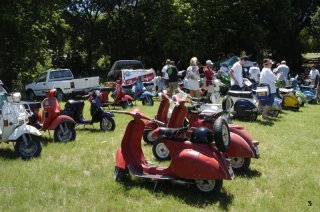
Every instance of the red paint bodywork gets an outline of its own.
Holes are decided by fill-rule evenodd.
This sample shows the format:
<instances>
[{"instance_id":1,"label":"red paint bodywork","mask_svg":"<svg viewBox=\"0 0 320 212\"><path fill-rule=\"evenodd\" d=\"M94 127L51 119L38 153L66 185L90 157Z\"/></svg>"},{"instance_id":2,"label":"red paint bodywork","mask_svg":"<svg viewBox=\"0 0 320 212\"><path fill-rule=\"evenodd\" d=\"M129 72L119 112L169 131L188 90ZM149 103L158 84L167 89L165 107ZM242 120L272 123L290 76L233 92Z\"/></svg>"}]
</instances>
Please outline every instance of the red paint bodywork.
<instances>
[{"instance_id":1,"label":"red paint bodywork","mask_svg":"<svg viewBox=\"0 0 320 212\"><path fill-rule=\"evenodd\" d=\"M55 91L52 88L46 95L47 99L46 97L42 102L43 111L42 120L43 123L42 130L54 130L61 122L65 121L70 122L74 124L75 123L73 119L71 117L63 115L58 115L61 111L61 109L58 101L54 94Z\"/></svg>"},{"instance_id":2,"label":"red paint bodywork","mask_svg":"<svg viewBox=\"0 0 320 212\"><path fill-rule=\"evenodd\" d=\"M122 103L120 102L129 101L127 100L133 101L133 98L129 95L126 94L121 86L121 82L119 81L117 81L115 85L116 92L116 96L113 102L109 101L109 96L110 92L114 89L102 89L100 95L100 99L101 103L104 103L110 105L119 105Z\"/></svg>"},{"instance_id":3,"label":"red paint bodywork","mask_svg":"<svg viewBox=\"0 0 320 212\"><path fill-rule=\"evenodd\" d=\"M149 166L144 157L141 146L141 141L145 125L141 119L143 116L126 113L126 114L134 116L134 120L131 120L127 126L124 136L121 143L121 146L118 150L116 156L116 166L123 168L128 167L132 170L137 173L153 175L149 177L152 178L156 175L166 176L175 178L192 179L201 179L205 180L220 179L227 179L229 180L233 178L228 171L229 166L224 157L215 147L209 144L198 144L185 141L178 142L165 139L164 141L168 148L172 159L168 167L159 167Z\"/></svg>"},{"instance_id":4,"label":"red paint bodywork","mask_svg":"<svg viewBox=\"0 0 320 212\"><path fill-rule=\"evenodd\" d=\"M251 136L248 131L245 130L244 127L237 125L229 124L230 136L230 145L228 150L224 153L226 156L233 157L260 158L258 154L256 154L255 145ZM213 127L215 120L220 116L213 115L205 120L200 118L200 112L187 111L184 101L179 104L180 105L175 107L172 113L171 119L169 121L168 128L182 128L185 117L189 120L190 130L186 134L187 137L190 137L193 130L200 127L205 127L213 131ZM158 134L156 132L152 134L156 137Z\"/></svg>"}]
</instances>

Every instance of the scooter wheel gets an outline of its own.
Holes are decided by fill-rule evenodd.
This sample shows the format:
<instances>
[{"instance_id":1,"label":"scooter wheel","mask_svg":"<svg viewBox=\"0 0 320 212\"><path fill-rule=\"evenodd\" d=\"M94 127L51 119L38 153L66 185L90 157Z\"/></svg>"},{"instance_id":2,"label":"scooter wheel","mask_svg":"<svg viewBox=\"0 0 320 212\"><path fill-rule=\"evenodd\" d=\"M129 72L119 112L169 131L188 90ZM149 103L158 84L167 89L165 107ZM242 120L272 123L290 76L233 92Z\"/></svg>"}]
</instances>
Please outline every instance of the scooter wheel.
<instances>
[{"instance_id":1,"label":"scooter wheel","mask_svg":"<svg viewBox=\"0 0 320 212\"><path fill-rule=\"evenodd\" d=\"M223 180L195 180L195 185L198 190L199 191L203 193L219 193L221 191L223 184Z\"/></svg>"},{"instance_id":2,"label":"scooter wheel","mask_svg":"<svg viewBox=\"0 0 320 212\"><path fill-rule=\"evenodd\" d=\"M124 180L128 173L129 172L125 169L120 168L116 166L115 165L114 176L115 181L118 181L119 182Z\"/></svg>"},{"instance_id":3,"label":"scooter wheel","mask_svg":"<svg viewBox=\"0 0 320 212\"><path fill-rule=\"evenodd\" d=\"M170 160L170 157L169 150L165 144L163 142L156 140L157 141L153 142L153 146L152 148L153 154L156 159L160 161L169 160Z\"/></svg>"},{"instance_id":4,"label":"scooter wheel","mask_svg":"<svg viewBox=\"0 0 320 212\"><path fill-rule=\"evenodd\" d=\"M236 171L244 171L248 170L251 163L251 158L237 157L230 157L231 161L231 163L230 161L233 170Z\"/></svg>"},{"instance_id":5,"label":"scooter wheel","mask_svg":"<svg viewBox=\"0 0 320 212\"><path fill-rule=\"evenodd\" d=\"M147 130L144 130L143 136L143 140L148 144L152 144L157 140L151 136L151 132L154 130L149 129L145 129Z\"/></svg>"},{"instance_id":6,"label":"scooter wheel","mask_svg":"<svg viewBox=\"0 0 320 212\"><path fill-rule=\"evenodd\" d=\"M114 131L115 129L115 120L114 122L113 118L109 117L103 117L100 122L100 129L103 131Z\"/></svg>"},{"instance_id":7,"label":"scooter wheel","mask_svg":"<svg viewBox=\"0 0 320 212\"><path fill-rule=\"evenodd\" d=\"M150 96L151 97L147 96L142 100L142 104L145 105L149 106L153 106L154 104L153 98Z\"/></svg>"},{"instance_id":8,"label":"scooter wheel","mask_svg":"<svg viewBox=\"0 0 320 212\"><path fill-rule=\"evenodd\" d=\"M76 136L76 133L73 125L72 127L72 124L68 123L60 123L56 128L54 132L54 141L57 142L66 142L75 140Z\"/></svg>"},{"instance_id":9,"label":"scooter wheel","mask_svg":"<svg viewBox=\"0 0 320 212\"><path fill-rule=\"evenodd\" d=\"M214 126L214 140L217 147L221 152L224 152L228 150L230 143L230 135L229 128L227 122L224 118L220 117L215 121Z\"/></svg>"},{"instance_id":10,"label":"scooter wheel","mask_svg":"<svg viewBox=\"0 0 320 212\"><path fill-rule=\"evenodd\" d=\"M14 147L15 150L18 155L21 156L22 159L27 160L32 158L33 157L37 157L41 154L42 148L41 144L38 137L33 135L28 135L26 136L27 140L27 143L24 142L22 137L19 138L16 143Z\"/></svg>"},{"instance_id":11,"label":"scooter wheel","mask_svg":"<svg viewBox=\"0 0 320 212\"><path fill-rule=\"evenodd\" d=\"M277 117L278 116L280 112L277 110L270 110L268 113L269 115L273 117Z\"/></svg>"}]
</instances>

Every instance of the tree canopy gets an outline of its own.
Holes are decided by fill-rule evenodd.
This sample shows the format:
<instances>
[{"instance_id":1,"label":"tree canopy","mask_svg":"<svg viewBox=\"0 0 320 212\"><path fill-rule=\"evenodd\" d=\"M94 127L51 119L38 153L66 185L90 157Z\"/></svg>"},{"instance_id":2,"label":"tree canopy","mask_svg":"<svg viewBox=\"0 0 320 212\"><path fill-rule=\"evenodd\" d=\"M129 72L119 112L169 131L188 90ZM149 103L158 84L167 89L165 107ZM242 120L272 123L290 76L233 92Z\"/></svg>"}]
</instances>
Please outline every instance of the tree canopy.
<instances>
[{"instance_id":1,"label":"tree canopy","mask_svg":"<svg viewBox=\"0 0 320 212\"><path fill-rule=\"evenodd\" d=\"M119 59L140 59L148 66L159 70L167 57L175 60L179 68L185 68L191 56L197 56L201 63L207 59L218 60L231 54L235 55L248 54L258 61L265 57L270 57L277 61L285 59L292 69L298 72L302 62L301 53L312 51L318 51L320 46L320 6L318 0L245 0L192 0L107 0L53 0L49 1L31 0L19 1L1 0L0 8L0 78L9 85L15 84L21 86L32 79L36 74L49 68L71 68L75 75L95 75L106 76L112 62Z\"/></svg>"}]
</instances>

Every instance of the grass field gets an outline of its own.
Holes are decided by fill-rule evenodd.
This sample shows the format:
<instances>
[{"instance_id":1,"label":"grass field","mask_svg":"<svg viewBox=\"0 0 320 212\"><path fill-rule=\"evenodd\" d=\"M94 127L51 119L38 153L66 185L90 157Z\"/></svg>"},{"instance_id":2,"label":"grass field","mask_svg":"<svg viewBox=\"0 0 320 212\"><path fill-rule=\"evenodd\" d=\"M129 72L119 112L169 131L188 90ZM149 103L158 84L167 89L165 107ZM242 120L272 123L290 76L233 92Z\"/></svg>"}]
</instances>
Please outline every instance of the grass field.
<instances>
[{"instance_id":1,"label":"grass field","mask_svg":"<svg viewBox=\"0 0 320 212\"><path fill-rule=\"evenodd\" d=\"M173 185L166 183L160 183L154 192L154 182L141 180L134 178L123 184L114 181L113 176L116 150L120 144L129 117L117 114L115 118L117 126L115 132L99 132L99 125L95 124L94 128L78 126L76 141L64 144L51 142L53 134L43 133L43 150L40 158L24 161L15 155L12 144L0 144L0 211L193 211L197 210L206 211L320 211L320 112L320 105L307 105L298 112L285 111L272 121L263 121L259 118L257 122L245 122L235 121L235 123L243 125L252 135L254 139L260 141L261 158L251 160L251 170L246 173L238 174L233 181L224 181L222 192L213 196L208 196L196 193L194 189L178 185ZM152 107L142 107L140 102L136 102L146 115L154 116L159 103ZM150 145L143 145L148 159L156 163L152 156ZM86 102L85 115L88 119L88 102Z\"/></svg>"}]
</instances>

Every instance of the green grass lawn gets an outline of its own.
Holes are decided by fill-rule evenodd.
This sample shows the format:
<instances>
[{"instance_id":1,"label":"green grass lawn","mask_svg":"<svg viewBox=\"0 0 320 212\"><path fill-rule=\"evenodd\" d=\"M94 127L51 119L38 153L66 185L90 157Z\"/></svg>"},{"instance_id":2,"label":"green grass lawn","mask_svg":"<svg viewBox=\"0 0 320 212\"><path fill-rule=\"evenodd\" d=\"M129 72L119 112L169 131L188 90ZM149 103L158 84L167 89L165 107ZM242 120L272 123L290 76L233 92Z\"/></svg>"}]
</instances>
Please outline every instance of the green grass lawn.
<instances>
[{"instance_id":1,"label":"green grass lawn","mask_svg":"<svg viewBox=\"0 0 320 212\"><path fill-rule=\"evenodd\" d=\"M257 122L245 122L235 121L235 123L243 125L252 135L254 139L260 141L261 158L251 160L251 170L246 173L238 174L233 181L224 181L222 192L213 196L198 194L194 189L178 185L172 185L168 183L160 183L154 192L154 182L141 180L134 178L123 184L115 182L113 176L116 149L118 148L127 123L130 118L124 115L116 114L116 130L112 132L100 132L98 122L93 129L90 125L85 128L78 126L76 141L64 144L52 142L53 131L50 138L49 133L43 133L43 150L40 158L24 161L15 155L12 144L0 144L0 211L193 211L197 210L212 211L320 211L320 110L320 105L309 105L302 108L299 112L285 111L277 118L272 121L263 121L259 117ZM159 103L152 107L142 107L140 101L136 103L146 115L154 116ZM144 144L147 159L154 162L150 146ZM85 115L88 119L89 105L86 101Z\"/></svg>"}]
</instances>

